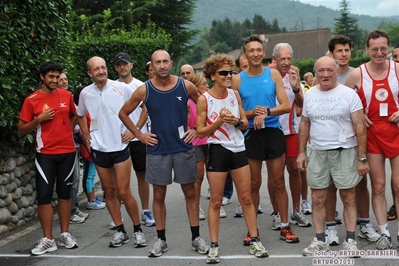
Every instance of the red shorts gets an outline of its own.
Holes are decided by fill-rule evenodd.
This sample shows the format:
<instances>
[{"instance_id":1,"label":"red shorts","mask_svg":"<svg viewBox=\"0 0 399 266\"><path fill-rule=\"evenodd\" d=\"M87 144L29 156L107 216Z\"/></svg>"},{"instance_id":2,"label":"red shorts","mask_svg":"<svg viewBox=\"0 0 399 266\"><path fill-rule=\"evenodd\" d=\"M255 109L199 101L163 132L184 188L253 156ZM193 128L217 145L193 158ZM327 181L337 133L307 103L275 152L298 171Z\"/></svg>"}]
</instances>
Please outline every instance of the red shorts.
<instances>
[{"instance_id":1,"label":"red shorts","mask_svg":"<svg viewBox=\"0 0 399 266\"><path fill-rule=\"evenodd\" d=\"M375 154L383 154L387 158L391 158L395 157L399 155L399 126L395 123L377 123L367 129L368 143L367 152Z\"/></svg>"},{"instance_id":2,"label":"red shorts","mask_svg":"<svg viewBox=\"0 0 399 266\"><path fill-rule=\"evenodd\" d=\"M297 157L298 155L298 134L293 134L291 135L285 135L286 147L285 157Z\"/></svg>"}]
</instances>

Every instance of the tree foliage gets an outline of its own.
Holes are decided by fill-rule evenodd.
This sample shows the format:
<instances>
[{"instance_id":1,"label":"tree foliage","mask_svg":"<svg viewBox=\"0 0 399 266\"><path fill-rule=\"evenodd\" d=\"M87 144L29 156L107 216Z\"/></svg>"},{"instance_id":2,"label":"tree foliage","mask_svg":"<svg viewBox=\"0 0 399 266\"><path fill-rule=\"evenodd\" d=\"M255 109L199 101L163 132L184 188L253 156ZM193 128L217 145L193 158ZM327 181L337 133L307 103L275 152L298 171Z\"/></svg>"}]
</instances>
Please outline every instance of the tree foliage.
<instances>
[{"instance_id":1,"label":"tree foliage","mask_svg":"<svg viewBox=\"0 0 399 266\"><path fill-rule=\"evenodd\" d=\"M357 20L355 17L351 16L350 11L349 4L346 0L342 0L340 3L340 10L339 10L341 14L340 18L335 18L334 29L334 34L337 35L344 35L350 38L354 41L358 40L360 38L358 24L357 25Z\"/></svg>"},{"instance_id":2,"label":"tree foliage","mask_svg":"<svg viewBox=\"0 0 399 266\"><path fill-rule=\"evenodd\" d=\"M38 71L43 62L51 59L63 65L70 65L70 59L68 50L70 49L69 34L69 24L68 19L70 8L70 0L55 0L51 1L41 0L4 0L0 2L0 66L0 107L0 137L3 146L8 140L17 141L16 127L20 108L25 97L40 86Z\"/></svg>"},{"instance_id":3,"label":"tree foliage","mask_svg":"<svg viewBox=\"0 0 399 266\"><path fill-rule=\"evenodd\" d=\"M145 29L148 21L151 21L171 35L172 41L169 51L173 58L177 58L187 53L190 48L190 41L197 32L196 30L188 29L187 25L191 23L196 0L166 0L162 1L154 0L99 0L93 1L77 0L73 0L73 8L75 11L73 31L78 34L84 32L87 28L91 28L94 35L99 37L102 33L116 29L124 29L129 32L136 25L142 25ZM80 18L84 15L85 21Z\"/></svg>"}]
</instances>

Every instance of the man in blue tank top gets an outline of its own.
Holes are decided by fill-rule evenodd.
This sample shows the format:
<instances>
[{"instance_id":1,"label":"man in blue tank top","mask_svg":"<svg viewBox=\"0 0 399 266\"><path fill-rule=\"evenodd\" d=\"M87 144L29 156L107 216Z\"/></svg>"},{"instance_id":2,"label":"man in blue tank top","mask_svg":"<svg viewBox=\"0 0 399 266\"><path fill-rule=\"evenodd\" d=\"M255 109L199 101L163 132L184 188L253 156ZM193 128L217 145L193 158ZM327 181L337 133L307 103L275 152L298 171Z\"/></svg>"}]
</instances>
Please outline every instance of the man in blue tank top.
<instances>
[{"instance_id":1,"label":"man in blue tank top","mask_svg":"<svg viewBox=\"0 0 399 266\"><path fill-rule=\"evenodd\" d=\"M194 183L198 177L196 162L191 142L197 136L195 130L188 130L187 126L188 120L188 97L196 103L198 96L197 89L191 82L170 74L173 64L168 51L158 50L152 54L152 65L155 71L155 77L137 88L130 99L120 110L119 117L126 126L139 140L147 145L147 163L146 182L153 184L153 212L156 224L157 234L157 239L149 253L148 257L158 257L168 250L165 234L166 214L165 198L167 187L173 181L180 184L185 197L187 210L192 236L192 243L191 248L201 254L208 254L209 247L199 233L199 206L195 199ZM139 131L134 123L130 120L129 115L141 102L145 104L151 120L151 132L143 134ZM172 168L175 175L172 181Z\"/></svg>"},{"instance_id":2,"label":"man in blue tank top","mask_svg":"<svg viewBox=\"0 0 399 266\"><path fill-rule=\"evenodd\" d=\"M249 122L249 130L245 140L246 149L251 172L252 191L254 207L257 209L259 202L259 191L261 186L262 180L261 170L263 161L266 161L268 176L268 186L274 186L276 189L276 196L269 196L279 208L280 213L273 213L273 224L272 229L276 230L280 230L280 239L290 243L295 243L299 242L299 238L292 230L288 221L288 195L285 186L284 176L285 158L285 152L286 148L284 135L279 122L279 115L289 112L290 108L288 99L284 89L282 79L280 74L277 70L263 67L262 62L266 54L262 41L258 36L252 35L244 41L243 52L248 61L249 66L247 70L233 76L232 84L232 88L238 90L242 99L243 107ZM276 106L276 99L281 104Z\"/></svg>"}]
</instances>

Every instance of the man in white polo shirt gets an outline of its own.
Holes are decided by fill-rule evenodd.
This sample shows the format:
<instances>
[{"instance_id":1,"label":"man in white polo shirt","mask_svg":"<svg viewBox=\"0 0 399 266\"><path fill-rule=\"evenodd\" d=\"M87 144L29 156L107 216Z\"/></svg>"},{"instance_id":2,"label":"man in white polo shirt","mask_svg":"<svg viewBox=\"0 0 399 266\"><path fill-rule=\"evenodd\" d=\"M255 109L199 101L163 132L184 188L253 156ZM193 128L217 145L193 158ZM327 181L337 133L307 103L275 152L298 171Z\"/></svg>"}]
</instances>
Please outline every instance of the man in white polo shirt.
<instances>
[{"instance_id":1,"label":"man in white polo shirt","mask_svg":"<svg viewBox=\"0 0 399 266\"><path fill-rule=\"evenodd\" d=\"M132 89L126 84L108 79L107 67L104 59L100 57L94 56L87 61L88 75L93 78L94 83L86 87L80 94L77 114L79 125L83 133L84 140L91 154L92 159L96 166L107 200L107 207L112 219L116 225L117 230L109 244L110 247L117 247L129 242L129 238L125 230L122 220L120 209L121 205L117 198L117 194L125 204L126 209L133 222L134 228L135 247L143 247L148 245L142 232L137 202L133 196L130 189L131 159L128 144L131 139L126 138L127 133L126 129L118 117L119 110L132 94ZM90 113L91 121L90 129L87 128L87 124L84 117L86 113Z\"/></svg>"}]
</instances>

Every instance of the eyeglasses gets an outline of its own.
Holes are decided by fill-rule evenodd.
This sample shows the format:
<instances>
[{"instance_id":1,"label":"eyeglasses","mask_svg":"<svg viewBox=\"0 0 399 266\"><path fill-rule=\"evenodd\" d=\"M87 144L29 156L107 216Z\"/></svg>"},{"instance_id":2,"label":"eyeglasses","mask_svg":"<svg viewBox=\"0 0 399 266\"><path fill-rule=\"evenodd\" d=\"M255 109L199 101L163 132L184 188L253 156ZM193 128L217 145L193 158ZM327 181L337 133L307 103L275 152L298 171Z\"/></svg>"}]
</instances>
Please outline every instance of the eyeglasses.
<instances>
[{"instance_id":1,"label":"eyeglasses","mask_svg":"<svg viewBox=\"0 0 399 266\"><path fill-rule=\"evenodd\" d=\"M226 76L231 75L233 74L233 70L221 70L219 71L215 71L215 73L217 73L222 76Z\"/></svg>"},{"instance_id":2,"label":"eyeglasses","mask_svg":"<svg viewBox=\"0 0 399 266\"><path fill-rule=\"evenodd\" d=\"M381 51L383 53L387 52L389 48L387 47L383 47L379 48L373 47L375 48L369 48L370 51L374 53L378 53L376 52Z\"/></svg>"}]
</instances>

